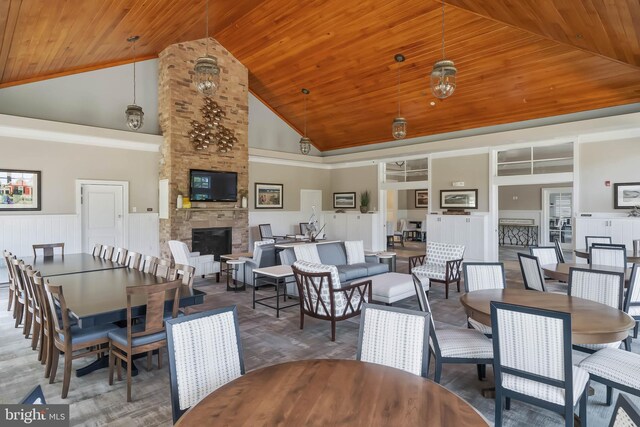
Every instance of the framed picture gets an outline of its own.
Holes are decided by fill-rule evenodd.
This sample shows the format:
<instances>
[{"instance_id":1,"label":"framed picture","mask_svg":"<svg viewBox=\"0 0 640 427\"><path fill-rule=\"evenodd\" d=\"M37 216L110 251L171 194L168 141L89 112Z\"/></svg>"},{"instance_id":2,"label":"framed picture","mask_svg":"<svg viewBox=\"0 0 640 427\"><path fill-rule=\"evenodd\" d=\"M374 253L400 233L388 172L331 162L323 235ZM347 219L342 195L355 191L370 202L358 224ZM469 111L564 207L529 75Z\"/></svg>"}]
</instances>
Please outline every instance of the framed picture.
<instances>
[{"instance_id":1,"label":"framed picture","mask_svg":"<svg viewBox=\"0 0 640 427\"><path fill-rule=\"evenodd\" d=\"M477 209L478 189L472 189L470 190L441 190L440 194L441 198L440 208L457 209Z\"/></svg>"},{"instance_id":2,"label":"framed picture","mask_svg":"<svg viewBox=\"0 0 640 427\"><path fill-rule=\"evenodd\" d=\"M255 209L283 209L283 184L255 183Z\"/></svg>"},{"instance_id":3,"label":"framed picture","mask_svg":"<svg viewBox=\"0 0 640 427\"><path fill-rule=\"evenodd\" d=\"M333 193L333 209L356 209L356 192L343 192L341 193Z\"/></svg>"},{"instance_id":4,"label":"framed picture","mask_svg":"<svg viewBox=\"0 0 640 427\"><path fill-rule=\"evenodd\" d=\"M415 193L415 207L418 208L428 208L428 190L424 189L426 190L416 190Z\"/></svg>"},{"instance_id":5,"label":"framed picture","mask_svg":"<svg viewBox=\"0 0 640 427\"><path fill-rule=\"evenodd\" d=\"M37 211L41 210L41 171L35 171L0 169L0 211Z\"/></svg>"},{"instance_id":6,"label":"framed picture","mask_svg":"<svg viewBox=\"0 0 640 427\"><path fill-rule=\"evenodd\" d=\"M623 209L632 208L636 206L640 206L640 182L634 183L614 183L614 209Z\"/></svg>"}]
</instances>

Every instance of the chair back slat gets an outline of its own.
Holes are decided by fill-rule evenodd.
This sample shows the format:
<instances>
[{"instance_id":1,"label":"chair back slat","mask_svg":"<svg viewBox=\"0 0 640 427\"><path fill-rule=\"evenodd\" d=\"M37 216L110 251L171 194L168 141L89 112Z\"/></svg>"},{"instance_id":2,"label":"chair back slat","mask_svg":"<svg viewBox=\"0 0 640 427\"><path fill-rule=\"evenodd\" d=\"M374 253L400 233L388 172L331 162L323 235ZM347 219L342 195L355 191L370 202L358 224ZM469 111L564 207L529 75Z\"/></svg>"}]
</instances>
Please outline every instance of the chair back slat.
<instances>
[{"instance_id":1,"label":"chair back slat","mask_svg":"<svg viewBox=\"0 0 640 427\"><path fill-rule=\"evenodd\" d=\"M22 271L21 267L24 263L22 260L15 258L11 261L14 274L15 286L15 291L18 298L24 301L25 296L26 298L23 278L21 272Z\"/></svg>"},{"instance_id":2,"label":"chair back slat","mask_svg":"<svg viewBox=\"0 0 640 427\"><path fill-rule=\"evenodd\" d=\"M164 331L165 302L168 300L167 295L169 292L173 300L172 307L172 317L176 317L178 313L181 281L178 280L159 284L132 286L126 288L127 300L127 325L129 341L131 344L131 337L142 336ZM146 297L146 303L145 326L144 331L133 333L132 329L133 323L132 309L133 305L132 298L135 295L142 295Z\"/></svg>"},{"instance_id":3,"label":"chair back slat","mask_svg":"<svg viewBox=\"0 0 640 427\"><path fill-rule=\"evenodd\" d=\"M25 271L26 277L25 284L28 289L28 293L32 301L34 312L40 314L42 310L42 300L40 295L34 282L35 276L41 274L38 272L33 270L30 265Z\"/></svg>"},{"instance_id":4,"label":"chair back slat","mask_svg":"<svg viewBox=\"0 0 640 427\"><path fill-rule=\"evenodd\" d=\"M463 263L465 292L469 292L486 289L505 289L505 276L503 263Z\"/></svg>"},{"instance_id":5,"label":"chair back slat","mask_svg":"<svg viewBox=\"0 0 640 427\"><path fill-rule=\"evenodd\" d=\"M113 253L115 248L112 246L105 245L102 249L101 258L104 258L102 259L111 261L113 257Z\"/></svg>"},{"instance_id":6,"label":"chair back slat","mask_svg":"<svg viewBox=\"0 0 640 427\"><path fill-rule=\"evenodd\" d=\"M121 265L125 265L126 260L128 252L128 250L124 248L118 247L120 248L115 249L114 254L112 260L114 262Z\"/></svg>"},{"instance_id":7,"label":"chair back slat","mask_svg":"<svg viewBox=\"0 0 640 427\"><path fill-rule=\"evenodd\" d=\"M125 260L124 265L127 267L131 269L139 270L142 257L143 256L139 253L131 251L128 251Z\"/></svg>"},{"instance_id":8,"label":"chair back slat","mask_svg":"<svg viewBox=\"0 0 640 427\"><path fill-rule=\"evenodd\" d=\"M173 277L170 278L170 280L181 280L182 284L191 288L193 286L193 282L195 277L195 267L190 265L176 264L173 269L174 273Z\"/></svg>"},{"instance_id":9,"label":"chair back slat","mask_svg":"<svg viewBox=\"0 0 640 427\"><path fill-rule=\"evenodd\" d=\"M427 373L427 365L426 361L429 349L429 313L370 304L364 304L361 316L359 339L356 360L384 365L425 377Z\"/></svg>"},{"instance_id":10,"label":"chair back slat","mask_svg":"<svg viewBox=\"0 0 640 427\"><path fill-rule=\"evenodd\" d=\"M613 267L626 268L627 263L626 254L626 250L624 247L604 246L600 246L597 244L593 244L589 249L589 256L590 264L597 266L609 266Z\"/></svg>"},{"instance_id":11,"label":"chair back slat","mask_svg":"<svg viewBox=\"0 0 640 427\"><path fill-rule=\"evenodd\" d=\"M154 274L158 277L168 279L170 275L172 266L173 266L173 260L169 259L162 258L157 260L156 266Z\"/></svg>"},{"instance_id":12,"label":"chair back slat","mask_svg":"<svg viewBox=\"0 0 640 427\"><path fill-rule=\"evenodd\" d=\"M45 332L49 331L52 326L49 322L50 322L51 318L50 308L44 284L44 280L39 271L35 271L33 275L33 287L40 301L40 313L43 326L45 328Z\"/></svg>"},{"instance_id":13,"label":"chair back slat","mask_svg":"<svg viewBox=\"0 0 640 427\"><path fill-rule=\"evenodd\" d=\"M154 256L145 256L144 261L144 262L140 264L139 268L142 272L155 275L156 273L157 266L158 262L158 258Z\"/></svg>"},{"instance_id":14,"label":"chair back slat","mask_svg":"<svg viewBox=\"0 0 640 427\"><path fill-rule=\"evenodd\" d=\"M49 244L33 244L32 246L34 257L37 257L37 251L42 249L43 256L47 257L54 256L55 252L55 249L59 248L63 257L64 255L64 243L53 243Z\"/></svg>"},{"instance_id":15,"label":"chair back slat","mask_svg":"<svg viewBox=\"0 0 640 427\"><path fill-rule=\"evenodd\" d=\"M95 257L100 257L102 253L103 249L103 245L101 244L99 244L95 243L91 254Z\"/></svg>"},{"instance_id":16,"label":"chair back slat","mask_svg":"<svg viewBox=\"0 0 640 427\"><path fill-rule=\"evenodd\" d=\"M22 262L19 266L19 273L21 278L21 282L24 290L25 303L33 312L34 306L34 300L35 298L33 294L33 289L31 288L31 284L28 276L28 272L32 271L32 267Z\"/></svg>"},{"instance_id":17,"label":"chair back slat","mask_svg":"<svg viewBox=\"0 0 640 427\"><path fill-rule=\"evenodd\" d=\"M555 246L533 246L529 248L530 254L538 258L540 265L556 264L560 262L558 258L558 254Z\"/></svg>"},{"instance_id":18,"label":"chair back slat","mask_svg":"<svg viewBox=\"0 0 640 427\"><path fill-rule=\"evenodd\" d=\"M171 392L173 418L174 424L186 410L223 385L241 376L245 373L238 321L237 308L233 306L194 314L178 318L167 320L167 341L170 370Z\"/></svg>"},{"instance_id":19,"label":"chair back slat","mask_svg":"<svg viewBox=\"0 0 640 427\"><path fill-rule=\"evenodd\" d=\"M545 291L544 281L544 277L537 257L528 254L518 253L518 257L525 287L525 288L530 290Z\"/></svg>"},{"instance_id":20,"label":"chair back slat","mask_svg":"<svg viewBox=\"0 0 640 427\"><path fill-rule=\"evenodd\" d=\"M45 284L45 289L47 293L47 299L49 306L50 321L51 319L55 339L59 339L59 335L63 333L65 341L71 339L69 313L62 287L63 286L51 284L49 280ZM59 306L59 312L57 309ZM57 300L58 306L56 303Z\"/></svg>"},{"instance_id":21,"label":"chair back slat","mask_svg":"<svg viewBox=\"0 0 640 427\"><path fill-rule=\"evenodd\" d=\"M624 273L576 268L571 268L569 272L568 287L570 296L574 296L594 301L621 310L623 309L623 297L625 277Z\"/></svg>"}]
</instances>

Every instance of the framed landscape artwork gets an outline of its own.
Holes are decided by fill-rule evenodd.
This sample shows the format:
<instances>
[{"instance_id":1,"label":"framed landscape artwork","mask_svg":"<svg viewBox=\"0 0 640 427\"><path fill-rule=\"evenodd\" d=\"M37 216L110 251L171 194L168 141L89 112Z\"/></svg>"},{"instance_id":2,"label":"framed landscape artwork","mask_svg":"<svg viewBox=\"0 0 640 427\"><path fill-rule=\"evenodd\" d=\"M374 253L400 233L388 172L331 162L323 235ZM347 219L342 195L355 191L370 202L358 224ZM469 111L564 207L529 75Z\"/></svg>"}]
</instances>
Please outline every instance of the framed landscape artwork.
<instances>
[{"instance_id":1,"label":"framed landscape artwork","mask_svg":"<svg viewBox=\"0 0 640 427\"><path fill-rule=\"evenodd\" d=\"M41 171L33 171L0 169L0 211L36 211L41 210Z\"/></svg>"},{"instance_id":2,"label":"framed landscape artwork","mask_svg":"<svg viewBox=\"0 0 640 427\"><path fill-rule=\"evenodd\" d=\"M623 209L632 208L636 206L640 206L640 182L634 183L614 183L614 209Z\"/></svg>"},{"instance_id":3,"label":"framed landscape artwork","mask_svg":"<svg viewBox=\"0 0 640 427\"><path fill-rule=\"evenodd\" d=\"M255 209L283 209L283 184L255 183Z\"/></svg>"},{"instance_id":4,"label":"framed landscape artwork","mask_svg":"<svg viewBox=\"0 0 640 427\"><path fill-rule=\"evenodd\" d=\"M428 208L428 190L424 189L426 190L416 190L415 193L415 207L418 208Z\"/></svg>"},{"instance_id":5,"label":"framed landscape artwork","mask_svg":"<svg viewBox=\"0 0 640 427\"><path fill-rule=\"evenodd\" d=\"M333 193L333 209L355 209L356 205L356 192L343 192L341 193Z\"/></svg>"},{"instance_id":6,"label":"framed landscape artwork","mask_svg":"<svg viewBox=\"0 0 640 427\"><path fill-rule=\"evenodd\" d=\"M441 190L441 200L440 207L444 209L477 209L478 189L472 189L470 190Z\"/></svg>"}]
</instances>

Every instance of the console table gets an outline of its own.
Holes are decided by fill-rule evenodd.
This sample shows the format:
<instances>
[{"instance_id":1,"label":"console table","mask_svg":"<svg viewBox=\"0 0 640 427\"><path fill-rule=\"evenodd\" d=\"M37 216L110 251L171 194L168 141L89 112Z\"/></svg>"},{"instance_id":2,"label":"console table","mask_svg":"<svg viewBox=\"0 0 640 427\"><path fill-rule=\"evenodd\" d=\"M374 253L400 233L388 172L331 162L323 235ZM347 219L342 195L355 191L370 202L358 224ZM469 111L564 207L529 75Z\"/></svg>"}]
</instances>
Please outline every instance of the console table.
<instances>
[{"instance_id":1,"label":"console table","mask_svg":"<svg viewBox=\"0 0 640 427\"><path fill-rule=\"evenodd\" d=\"M523 219L499 219L499 242L500 246L506 245L525 246L536 246L538 241L538 226L533 224L533 220Z\"/></svg>"}]
</instances>

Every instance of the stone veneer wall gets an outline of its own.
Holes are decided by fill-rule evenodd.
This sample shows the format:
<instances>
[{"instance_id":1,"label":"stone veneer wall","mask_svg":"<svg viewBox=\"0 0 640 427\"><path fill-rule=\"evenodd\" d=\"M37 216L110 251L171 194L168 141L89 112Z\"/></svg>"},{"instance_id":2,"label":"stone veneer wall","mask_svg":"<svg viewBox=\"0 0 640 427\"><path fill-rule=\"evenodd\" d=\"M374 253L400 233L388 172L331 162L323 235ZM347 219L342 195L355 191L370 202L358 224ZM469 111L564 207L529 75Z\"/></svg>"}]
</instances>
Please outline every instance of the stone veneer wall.
<instances>
[{"instance_id":1,"label":"stone veneer wall","mask_svg":"<svg viewBox=\"0 0 640 427\"><path fill-rule=\"evenodd\" d=\"M176 211L176 199L179 194L187 196L189 189L189 169L196 169L238 172L238 190L248 190L248 70L214 39L210 39L209 53L215 56L221 69L221 87L212 98L226 111L226 118L223 124L234 132L239 141L230 153L220 154L212 147L207 150L195 151L188 137L192 119L202 122L201 108L203 104L203 96L196 91L192 79L195 60L206 53L206 39L171 45L159 54L159 119L163 137L160 164L160 179L169 179L169 219L160 219L160 245L162 256L171 257L166 241L174 239L184 241L191 248L191 228L232 227L233 231L232 243L234 252L245 252L248 246L248 209L234 209L235 203L222 202L208 203L193 203L191 212ZM220 208L214 211L196 211L197 207Z\"/></svg>"}]
</instances>

